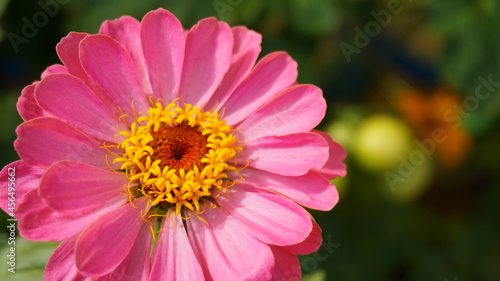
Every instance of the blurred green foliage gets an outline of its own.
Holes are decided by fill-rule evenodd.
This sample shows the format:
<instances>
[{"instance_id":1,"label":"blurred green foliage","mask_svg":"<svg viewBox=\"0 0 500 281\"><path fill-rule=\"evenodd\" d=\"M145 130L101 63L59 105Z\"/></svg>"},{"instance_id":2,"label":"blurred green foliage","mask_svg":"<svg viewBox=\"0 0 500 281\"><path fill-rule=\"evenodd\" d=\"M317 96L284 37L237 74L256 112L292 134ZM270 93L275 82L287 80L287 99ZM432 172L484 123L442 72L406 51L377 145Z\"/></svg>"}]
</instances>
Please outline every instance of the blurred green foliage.
<instances>
[{"instance_id":1,"label":"blurred green foliage","mask_svg":"<svg viewBox=\"0 0 500 281\"><path fill-rule=\"evenodd\" d=\"M35 0L0 1L0 121L0 159L2 166L18 159L12 144L15 138L15 128L21 121L15 110L15 103L23 87L38 79L44 68L58 61L55 51L56 43L70 31L97 32L102 21L127 14L140 19L149 10L163 7L173 11L187 29L202 18L213 16L235 25L245 25L263 34L263 54L284 49L299 63L299 82L316 84L322 88L330 109L320 128L328 132L348 149L348 177L334 181L340 192L340 203L330 212L311 211L323 230L325 244L316 254L300 257L305 280L415 281L420 280L500 280L500 175L499 171L500 115L500 3L495 0L288 0L252 0L178 1L156 0L139 1L125 0L72 0L59 6L59 11L25 43L19 44L17 54L7 35L14 33L22 36L23 18L29 19L41 9ZM459 150L465 160L452 167L446 165L436 156L441 148L413 166L414 171L407 176L401 176L402 161L411 161L411 153L422 152L415 142L427 138L421 133L423 127L434 129L444 127L450 130L462 130L472 144L472 148ZM477 107L460 103L445 107L433 117L415 105L416 121L402 114L398 99L403 91L418 91L422 97L432 97L437 88L448 88L459 100L474 96L480 83L479 77L488 78L496 83L487 99L478 101ZM44 264L55 245L29 242L20 238L18 251L21 280L40 280ZM368 38L369 43L351 56L349 63L340 47L341 42L356 46L357 28L365 32L369 24L376 24L375 14L385 12L392 3L401 6L401 13L391 15L387 25ZM456 128L445 122L436 125L434 120L444 117L448 109L464 121ZM369 118L379 115L388 116L400 124L392 127L393 122L378 123ZM2 213L1 248L4 257L6 231L3 226L8 216ZM392 186L386 179L387 171L399 176L403 179ZM454 145L451 137L443 146ZM368 123L370 134L362 133ZM370 153L372 149L391 153ZM377 143L369 136L373 134L377 135ZM8 276L2 270L0 278Z\"/></svg>"},{"instance_id":2,"label":"blurred green foliage","mask_svg":"<svg viewBox=\"0 0 500 281\"><path fill-rule=\"evenodd\" d=\"M18 237L15 244L16 264L15 273L8 272L4 266L0 272L0 277L2 280L23 281L30 281L43 280L43 270L49 258L54 251L58 244L53 242L33 242L20 237ZM8 264L9 258L6 256L10 254L9 247L0 247L0 262L4 265Z\"/></svg>"}]
</instances>

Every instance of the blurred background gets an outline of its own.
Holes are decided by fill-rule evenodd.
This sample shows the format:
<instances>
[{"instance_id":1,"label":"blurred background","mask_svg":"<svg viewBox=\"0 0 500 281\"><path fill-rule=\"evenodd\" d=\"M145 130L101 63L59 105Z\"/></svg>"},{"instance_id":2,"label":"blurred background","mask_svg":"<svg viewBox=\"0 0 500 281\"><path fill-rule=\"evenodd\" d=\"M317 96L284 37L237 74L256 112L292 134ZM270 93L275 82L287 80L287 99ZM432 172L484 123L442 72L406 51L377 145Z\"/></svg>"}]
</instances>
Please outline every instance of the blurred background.
<instances>
[{"instance_id":1,"label":"blurred background","mask_svg":"<svg viewBox=\"0 0 500 281\"><path fill-rule=\"evenodd\" d=\"M326 118L319 129L327 132L347 149L348 177L333 180L340 192L340 203L330 212L311 211L323 230L324 246L315 254L300 257L305 281L335 280L462 281L500 280L500 32L500 2L496 0L219 0L212 1L122 0L99 1L95 0L0 0L0 167L19 159L13 148L16 127L21 121L15 107L22 88L37 79L46 66L59 62L54 47L69 31L96 33L102 21L127 14L140 19L150 10L163 7L173 12L188 29L201 18L213 16L235 25L245 25L263 35L263 55L278 50L288 51L299 64L299 82L315 84L322 88L329 106ZM31 242L18 238L18 266L15 280L42 280L43 266L57 244ZM13 276L5 271L7 228L1 227L1 279ZM57 10L46 10L46 2L56 3ZM1 225L6 222L7 214L1 213ZM24 26L34 24L32 31Z\"/></svg>"}]
</instances>

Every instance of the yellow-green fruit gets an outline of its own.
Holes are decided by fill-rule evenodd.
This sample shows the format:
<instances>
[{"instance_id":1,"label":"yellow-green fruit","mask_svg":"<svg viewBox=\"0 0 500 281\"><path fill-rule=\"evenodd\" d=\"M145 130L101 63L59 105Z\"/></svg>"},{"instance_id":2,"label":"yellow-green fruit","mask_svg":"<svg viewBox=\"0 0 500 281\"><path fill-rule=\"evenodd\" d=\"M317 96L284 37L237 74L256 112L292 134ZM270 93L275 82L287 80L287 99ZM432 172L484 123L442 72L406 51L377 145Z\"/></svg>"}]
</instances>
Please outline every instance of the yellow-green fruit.
<instances>
[{"instance_id":1,"label":"yellow-green fruit","mask_svg":"<svg viewBox=\"0 0 500 281\"><path fill-rule=\"evenodd\" d=\"M410 131L406 124L398 119L387 114L378 114L369 117L362 122L353 137L352 144L352 153L358 163L364 168L373 171L379 172L394 168L398 165L399 161L398 157L406 155L410 150L412 146L412 136Z\"/></svg>"}]
</instances>

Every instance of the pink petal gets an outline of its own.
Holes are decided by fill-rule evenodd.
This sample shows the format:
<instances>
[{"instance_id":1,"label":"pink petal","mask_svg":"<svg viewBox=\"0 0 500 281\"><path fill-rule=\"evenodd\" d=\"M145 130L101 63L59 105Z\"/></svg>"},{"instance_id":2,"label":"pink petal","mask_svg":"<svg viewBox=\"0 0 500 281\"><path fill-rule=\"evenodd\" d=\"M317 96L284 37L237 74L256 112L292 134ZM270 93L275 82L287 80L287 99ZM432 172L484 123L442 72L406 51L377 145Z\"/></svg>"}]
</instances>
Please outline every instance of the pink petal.
<instances>
[{"instance_id":1,"label":"pink petal","mask_svg":"<svg viewBox=\"0 0 500 281\"><path fill-rule=\"evenodd\" d=\"M125 198L121 193L124 187L129 181L124 173L100 169L95 167L71 161L60 161L53 165L46 171L41 180L39 194L47 205L60 213L69 215L77 213L81 215L87 214L93 212L106 203L111 204L119 201L123 202ZM113 199L113 202L108 202Z\"/></svg>"},{"instance_id":2,"label":"pink petal","mask_svg":"<svg viewBox=\"0 0 500 281\"><path fill-rule=\"evenodd\" d=\"M233 37L230 27L224 22L219 22L214 18L208 18L201 21L190 30L187 36L183 70L179 92L182 102L198 105L204 105L210 98L219 85L230 65L232 59Z\"/></svg>"},{"instance_id":3,"label":"pink petal","mask_svg":"<svg viewBox=\"0 0 500 281\"><path fill-rule=\"evenodd\" d=\"M111 21L105 21L101 26L99 33L107 35L118 41L128 52L134 64L136 72L143 87L143 91L146 93L152 93L151 85L150 84L144 54L142 49L140 33L141 31L141 23L134 18L129 16L123 16L118 19Z\"/></svg>"},{"instance_id":4,"label":"pink petal","mask_svg":"<svg viewBox=\"0 0 500 281\"><path fill-rule=\"evenodd\" d=\"M328 144L324 138L317 134L313 133L300 133L281 136L272 136L260 138L252 141L244 147L244 151L240 153L238 157L249 161L249 166L266 171L289 176L296 176L303 175L313 168L321 168L326 163L328 155Z\"/></svg>"},{"instance_id":5,"label":"pink petal","mask_svg":"<svg viewBox=\"0 0 500 281\"><path fill-rule=\"evenodd\" d=\"M114 135L118 133L117 125L122 130L123 125L115 118L110 110L92 91L83 81L73 76L66 74L54 74L42 80L36 87L36 100L43 109L75 126L90 135L99 139L105 140L111 143L116 142Z\"/></svg>"},{"instance_id":6,"label":"pink petal","mask_svg":"<svg viewBox=\"0 0 500 281\"><path fill-rule=\"evenodd\" d=\"M47 206L38 195L38 189L33 189L26 193L18 208L19 229L21 236L34 241L58 241L66 239L79 233L98 218L104 214L118 207L121 203L105 206L95 212L83 216L76 213L72 216L64 215L55 211Z\"/></svg>"},{"instance_id":7,"label":"pink petal","mask_svg":"<svg viewBox=\"0 0 500 281\"><path fill-rule=\"evenodd\" d=\"M43 79L48 76L52 74L64 73L68 73L68 72L65 66L58 64L53 64L45 69L42 73L41 78Z\"/></svg>"},{"instance_id":8,"label":"pink petal","mask_svg":"<svg viewBox=\"0 0 500 281\"><path fill-rule=\"evenodd\" d=\"M299 281L301 277L301 270L299 261L296 255L291 254L284 250L279 247L272 246L271 248L273 252L275 260L275 266L272 271L273 277L272 281Z\"/></svg>"},{"instance_id":9,"label":"pink petal","mask_svg":"<svg viewBox=\"0 0 500 281\"><path fill-rule=\"evenodd\" d=\"M261 50L261 46L262 36L258 33L241 26L232 28L234 43L232 53L232 59L231 64L219 86L205 107L206 108L214 108L219 104L224 104L232 92L238 85L241 81L250 71L254 65Z\"/></svg>"},{"instance_id":10,"label":"pink petal","mask_svg":"<svg viewBox=\"0 0 500 281\"><path fill-rule=\"evenodd\" d=\"M47 167L56 162L62 160L72 160L103 168L108 168L105 160L106 150L98 147L104 144L87 136L72 126L58 119L46 117L31 120L20 125L17 129L18 138L15 142L14 145L22 160L28 165L34 168L42 168Z\"/></svg>"},{"instance_id":11,"label":"pink petal","mask_svg":"<svg viewBox=\"0 0 500 281\"><path fill-rule=\"evenodd\" d=\"M191 246L181 218L170 212L170 215L165 218L162 224L162 230L153 255L153 265L151 271L151 280L170 280L174 281L179 280L205 280L202 269L195 255Z\"/></svg>"},{"instance_id":12,"label":"pink petal","mask_svg":"<svg viewBox=\"0 0 500 281\"><path fill-rule=\"evenodd\" d=\"M172 13L163 9L158 9L145 15L141 24L141 36L142 46L152 88L155 99L161 98L168 103L177 98L183 65L185 41L184 31L180 22Z\"/></svg>"},{"instance_id":13,"label":"pink petal","mask_svg":"<svg viewBox=\"0 0 500 281\"><path fill-rule=\"evenodd\" d=\"M89 35L80 42L80 59L83 67L88 75L101 89L105 91L112 102L109 106L114 109L121 108L123 112L133 116L134 112L132 105L135 107L135 112L146 112L149 106L149 102L139 80L133 63L126 49L117 41L105 35Z\"/></svg>"},{"instance_id":14,"label":"pink petal","mask_svg":"<svg viewBox=\"0 0 500 281\"><path fill-rule=\"evenodd\" d=\"M128 255L120 264L117 268L110 273L107 280L114 281L114 280L147 281L151 279L149 277L150 273L150 258L152 234L150 233L149 224L147 223L143 223L135 241L133 242L133 246ZM151 280L160 280L152 278Z\"/></svg>"},{"instance_id":15,"label":"pink petal","mask_svg":"<svg viewBox=\"0 0 500 281\"><path fill-rule=\"evenodd\" d=\"M238 184L238 188L235 192L230 192L228 197L219 197L217 200L221 206L241 224L244 230L264 243L282 246L294 244L301 242L308 236L312 228L310 215L302 207L290 200L280 195L269 193L263 193L250 186L243 184Z\"/></svg>"},{"instance_id":16,"label":"pink petal","mask_svg":"<svg viewBox=\"0 0 500 281\"><path fill-rule=\"evenodd\" d=\"M332 140L331 136L323 132L314 130L314 132L319 134L324 137L324 139L328 142L329 148L329 156L328 160L322 168L317 171L330 180L339 176L342 177L346 176L347 171L346 166L343 162L348 154L345 149L337 143Z\"/></svg>"},{"instance_id":17,"label":"pink petal","mask_svg":"<svg viewBox=\"0 0 500 281\"><path fill-rule=\"evenodd\" d=\"M35 99L35 91L36 85L40 82L34 82L34 83L26 87L22 90L21 95L18 100L17 107L19 114L25 122L38 117L46 116L48 115L40 106Z\"/></svg>"},{"instance_id":18,"label":"pink petal","mask_svg":"<svg viewBox=\"0 0 500 281\"><path fill-rule=\"evenodd\" d=\"M116 281L118 280L149 281L150 247L143 245L150 245L152 236L149 232L149 224L143 224L143 228L140 231L146 235L139 235L130 253L120 265L115 270L108 274L95 278L86 277L80 274L76 266L75 255L75 246L78 236L73 237L66 240L61 243L49 260L44 272L45 280L68 281Z\"/></svg>"},{"instance_id":19,"label":"pink petal","mask_svg":"<svg viewBox=\"0 0 500 281\"><path fill-rule=\"evenodd\" d=\"M107 104L113 104L114 102L109 96L109 95L102 90L87 74L83 68L80 59L80 42L90 34L82 33L70 32L69 35L62 39L60 43L57 44L56 49L59 56L61 60L64 64L67 69L67 72L72 75L79 78L87 84L96 94L99 98ZM117 114L121 114L118 110Z\"/></svg>"},{"instance_id":20,"label":"pink petal","mask_svg":"<svg viewBox=\"0 0 500 281\"><path fill-rule=\"evenodd\" d=\"M202 266L209 270L205 274L210 275L213 280L267 280L271 279L270 271L274 265L274 258L269 246L257 240L249 233L242 229L235 219L219 208L206 210L201 216L209 225L194 217L187 221L189 237L193 247L200 255Z\"/></svg>"},{"instance_id":21,"label":"pink petal","mask_svg":"<svg viewBox=\"0 0 500 281\"><path fill-rule=\"evenodd\" d=\"M249 167L240 171L241 175L245 178L245 182L253 186L274 191L284 195L298 203L308 208L327 211L332 209L338 201L338 193L335 187L325 178L317 172L312 171L300 176L285 176Z\"/></svg>"},{"instance_id":22,"label":"pink petal","mask_svg":"<svg viewBox=\"0 0 500 281\"><path fill-rule=\"evenodd\" d=\"M224 108L225 112L224 119L231 125L236 125L254 112L278 93L291 85L296 81L297 75L297 64L286 52L274 52L261 59L249 75L241 82L228 99L225 104L221 104L218 108Z\"/></svg>"},{"instance_id":23,"label":"pink petal","mask_svg":"<svg viewBox=\"0 0 500 281\"><path fill-rule=\"evenodd\" d=\"M312 230L309 234L307 238L303 241L297 244L283 247L282 248L295 255L306 255L314 252L318 250L321 245L323 240L321 234L322 231L315 221L312 220Z\"/></svg>"},{"instance_id":24,"label":"pink petal","mask_svg":"<svg viewBox=\"0 0 500 281\"><path fill-rule=\"evenodd\" d=\"M82 67L79 56L79 45L82 40L90 34L84 33L70 32L67 36L62 39L56 46L57 53L66 68L68 73L80 78L86 82L88 82L87 75Z\"/></svg>"},{"instance_id":25,"label":"pink petal","mask_svg":"<svg viewBox=\"0 0 500 281\"><path fill-rule=\"evenodd\" d=\"M20 203L27 192L38 187L43 170L41 169L30 168L23 161L19 160L5 166L0 173L0 186L2 189L0 193L0 207L8 214L17 212L13 209L9 210L9 207L15 209Z\"/></svg>"},{"instance_id":26,"label":"pink petal","mask_svg":"<svg viewBox=\"0 0 500 281\"><path fill-rule=\"evenodd\" d=\"M78 269L76 268L74 251L76 243L78 236L74 236L62 242L56 249L50 258L45 268L44 273L44 280L59 281L69 281L86 280L87 278L79 274Z\"/></svg>"},{"instance_id":27,"label":"pink petal","mask_svg":"<svg viewBox=\"0 0 500 281\"><path fill-rule=\"evenodd\" d=\"M297 85L289 88L282 92L268 103L258 110L238 126L238 130L242 132L245 141L266 136L283 135L309 131L319 124L325 115L326 109L326 103L322 95L322 90L312 85Z\"/></svg>"},{"instance_id":28,"label":"pink petal","mask_svg":"<svg viewBox=\"0 0 500 281\"><path fill-rule=\"evenodd\" d=\"M139 231L146 222L141 218L140 212L145 210L148 199L143 197L134 201L134 204L127 204L104 215L98 219L82 232L77 242L76 249L76 261L78 269L83 275L91 277L104 275L115 269L127 256L130 252L138 235Z\"/></svg>"}]
</instances>

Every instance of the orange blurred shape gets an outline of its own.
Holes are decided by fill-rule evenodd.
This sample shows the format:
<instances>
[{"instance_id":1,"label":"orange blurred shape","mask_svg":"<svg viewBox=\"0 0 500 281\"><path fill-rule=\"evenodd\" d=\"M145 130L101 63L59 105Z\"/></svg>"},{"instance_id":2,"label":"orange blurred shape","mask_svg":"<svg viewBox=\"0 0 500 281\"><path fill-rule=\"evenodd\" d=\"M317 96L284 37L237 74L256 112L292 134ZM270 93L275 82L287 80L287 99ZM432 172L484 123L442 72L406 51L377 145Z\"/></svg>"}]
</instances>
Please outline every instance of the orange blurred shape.
<instances>
[{"instance_id":1,"label":"orange blurred shape","mask_svg":"<svg viewBox=\"0 0 500 281\"><path fill-rule=\"evenodd\" d=\"M421 139L433 140L433 134L437 130L442 130L443 141L434 141L436 148L436 157L443 166L451 169L461 166L465 160L472 146L472 139L463 122L451 122L450 119L445 117L451 114L456 114L454 121L462 118L456 110L457 106L462 106L462 98L453 91L447 88L441 87L434 91L431 95L427 95L419 90L406 88L401 90L397 93L397 100L396 105L403 116L416 132Z\"/></svg>"}]
</instances>

